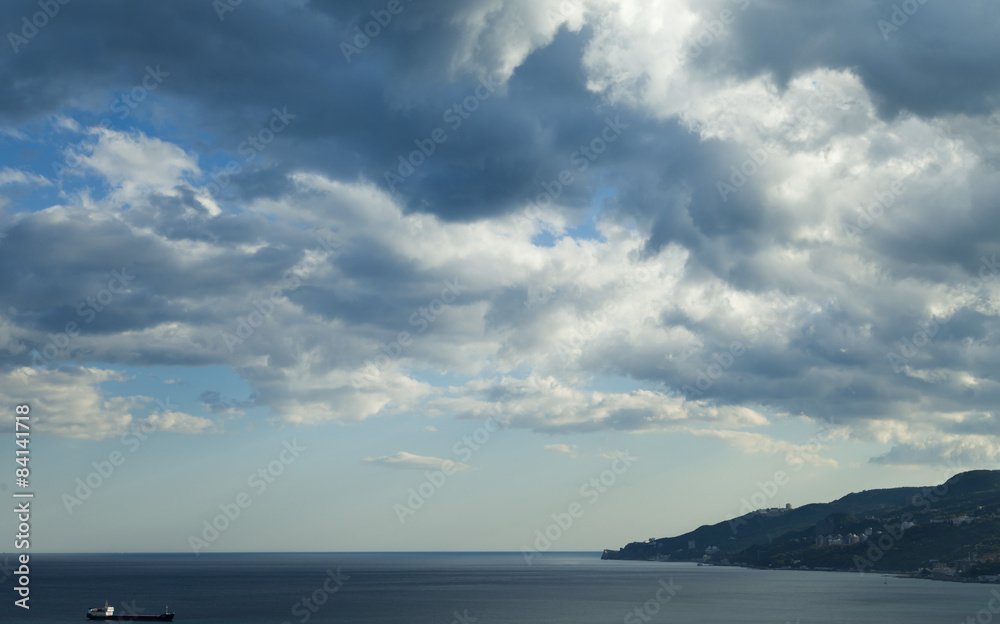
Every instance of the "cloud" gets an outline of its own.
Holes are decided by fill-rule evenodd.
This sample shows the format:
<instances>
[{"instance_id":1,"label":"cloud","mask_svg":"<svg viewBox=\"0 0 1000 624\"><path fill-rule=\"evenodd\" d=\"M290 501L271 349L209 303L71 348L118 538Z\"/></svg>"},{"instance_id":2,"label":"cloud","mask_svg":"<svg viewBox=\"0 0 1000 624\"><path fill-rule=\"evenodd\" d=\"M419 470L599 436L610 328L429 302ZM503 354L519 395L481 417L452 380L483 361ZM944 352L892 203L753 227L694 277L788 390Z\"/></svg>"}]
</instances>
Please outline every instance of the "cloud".
<instances>
[{"instance_id":1,"label":"cloud","mask_svg":"<svg viewBox=\"0 0 1000 624\"><path fill-rule=\"evenodd\" d=\"M874 464L902 467L951 466L978 466L995 464L1000 456L1000 446L994 436L959 436L951 435L942 440L924 440L920 442L897 444L884 454L871 458L870 462Z\"/></svg>"},{"instance_id":2,"label":"cloud","mask_svg":"<svg viewBox=\"0 0 1000 624\"><path fill-rule=\"evenodd\" d=\"M214 414L227 414L235 416L241 416L245 413L245 409L253 406L253 400L239 401L232 399L224 399L220 393L216 391L204 391L199 396L200 401L205 409Z\"/></svg>"},{"instance_id":3,"label":"cloud","mask_svg":"<svg viewBox=\"0 0 1000 624\"><path fill-rule=\"evenodd\" d=\"M766 416L752 409L738 406L717 406L651 391L636 391L628 393L606 393L584 390L562 383L555 377L546 378L531 376L524 380L509 378L474 381L461 388L451 388L451 396L429 401L428 408L453 413L482 413L491 405L497 405L510 426L541 431L584 432L610 429L633 432L680 431L693 424L742 427L766 426L769 422Z\"/></svg>"},{"instance_id":4,"label":"cloud","mask_svg":"<svg viewBox=\"0 0 1000 624\"><path fill-rule=\"evenodd\" d=\"M15 169L8 167L4 167L0 172L0 187L8 185L21 184L33 184L41 186L50 186L51 182L42 176Z\"/></svg>"},{"instance_id":5,"label":"cloud","mask_svg":"<svg viewBox=\"0 0 1000 624\"><path fill-rule=\"evenodd\" d=\"M8 414L13 414L15 405L26 401L32 407L34 431L69 437L99 439L115 436L125 432L132 421L132 412L141 407L144 397L122 397L108 396L99 385L107 381L122 381L126 377L120 372L96 368L70 367L54 370L35 370L29 366L9 371L0 376L0 402ZM25 401L26 391L31 400Z\"/></svg>"},{"instance_id":6,"label":"cloud","mask_svg":"<svg viewBox=\"0 0 1000 624\"><path fill-rule=\"evenodd\" d=\"M817 443L796 444L772 438L764 434L754 432L713 429L690 429L689 433L701 437L716 438L747 454L783 455L787 464L793 466L802 465L838 467L838 462L831 458L824 458L818 452L824 447Z\"/></svg>"},{"instance_id":7,"label":"cloud","mask_svg":"<svg viewBox=\"0 0 1000 624\"><path fill-rule=\"evenodd\" d=\"M217 433L218 431L215 423L207 418L194 416L180 412L168 412L162 411L150 415L142 421L141 425L149 425L144 429L150 429L154 431L187 434Z\"/></svg>"},{"instance_id":8,"label":"cloud","mask_svg":"<svg viewBox=\"0 0 1000 624\"><path fill-rule=\"evenodd\" d=\"M577 457L576 445L568 445L560 443L558 444L549 444L542 446L546 450L564 454L574 458Z\"/></svg>"},{"instance_id":9,"label":"cloud","mask_svg":"<svg viewBox=\"0 0 1000 624\"><path fill-rule=\"evenodd\" d=\"M245 4L222 25L190 3L121 7L99 2L77 16L61 15L22 52L0 62L9 87L0 98L0 123L12 149L57 155L86 139L78 174L49 179L47 171L7 168L0 265L0 372L31 367L44 388L80 387L79 397L59 399L51 431L63 435L111 435L132 418L140 399L101 388L110 367L219 366L233 370L252 393L245 401L202 395L207 414L262 408L275 423L353 422L420 410L432 416L472 418L499 407L512 426L548 433L613 431L706 435L746 452L809 453L780 434L788 415L838 420L854 440L887 445L879 463L934 461L955 455L986 464L998 439L992 412L1000 393L994 374L1000 311L996 98L994 4L926 5L886 39L876 24L893 10L889 0L805 8L784 1L479 1L411 4L359 55L342 63L340 46L370 14L370 3L336 2ZM142 104L107 129L93 126L152 61L171 74ZM297 117L251 159L239 147L263 129L276 106ZM51 372L36 359L72 321L82 331L58 350ZM415 152L422 163L391 189L384 178ZM136 278L99 307L112 274L124 268ZM212 188L212 175L232 159L241 167L221 192ZM612 143L601 134L615 118L623 130ZM438 127L448 136L428 153L427 140ZM724 8L733 15L720 34L711 33ZM180 420L176 427L209 430L208 422ZM465 113L457 126L443 117L456 106ZM24 1L12 5L12 16L38 8ZM831 466L827 447L808 461Z\"/></svg>"},{"instance_id":10,"label":"cloud","mask_svg":"<svg viewBox=\"0 0 1000 624\"><path fill-rule=\"evenodd\" d=\"M119 190L119 196L125 201L153 193L173 195L185 176L200 173L196 160L177 146L154 137L149 137L140 132L127 133L108 129L95 129L90 132L97 137L89 154L76 157L80 165L99 174Z\"/></svg>"},{"instance_id":11,"label":"cloud","mask_svg":"<svg viewBox=\"0 0 1000 624\"><path fill-rule=\"evenodd\" d=\"M417 455L406 452L399 452L393 455L377 457L370 457L363 459L367 463L388 466L397 468L425 470L433 469L438 470L446 469L450 471L462 471L475 470L470 466L461 462Z\"/></svg>"},{"instance_id":12,"label":"cloud","mask_svg":"<svg viewBox=\"0 0 1000 624\"><path fill-rule=\"evenodd\" d=\"M116 396L101 387L104 382L124 382L128 377L121 372L93 367L67 367L56 369L37 369L30 367L14 369L0 375L0 403L12 415L15 405L27 402L32 410L32 430L44 434L99 440L124 434L136 426L143 426L145 430L192 434L216 432L215 425L210 420L176 411L160 411L141 418L134 416L136 412L145 413L153 399L145 396Z\"/></svg>"}]
</instances>

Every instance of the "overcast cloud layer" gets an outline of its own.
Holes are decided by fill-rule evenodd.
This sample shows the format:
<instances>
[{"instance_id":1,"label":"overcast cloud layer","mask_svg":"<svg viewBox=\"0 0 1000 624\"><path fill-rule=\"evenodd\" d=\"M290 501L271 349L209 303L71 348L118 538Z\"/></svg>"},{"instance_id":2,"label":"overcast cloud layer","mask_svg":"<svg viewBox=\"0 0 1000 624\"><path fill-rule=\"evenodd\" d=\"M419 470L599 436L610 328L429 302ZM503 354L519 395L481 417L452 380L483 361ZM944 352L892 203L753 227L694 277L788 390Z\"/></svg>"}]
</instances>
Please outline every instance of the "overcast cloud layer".
<instances>
[{"instance_id":1,"label":"overcast cloud layer","mask_svg":"<svg viewBox=\"0 0 1000 624\"><path fill-rule=\"evenodd\" d=\"M39 407L39 431L70 437L109 438L136 424L192 435L218 434L252 408L265 408L273 424L349 423L404 414L479 419L502 413L505 426L559 434L675 432L710 437L743 453L794 454L815 465L836 464L827 454L781 434L785 422L833 422L841 439L881 444L872 462L897 465L991 465L998 459L1000 187L1000 5L990 1L899 3L883 0L812 3L772 0L402 0L384 28L387 2L201 2L70 2L27 37L37 2L8 2L4 10L0 100L4 165L0 173L0 399L6 406L29 399ZM204 386L201 414L157 407L149 396L117 393L113 382L147 366L226 367L252 390L232 398ZM442 460L390 447L366 462L396 467L438 465ZM559 442L546 448L572 458L576 447Z\"/></svg>"}]
</instances>

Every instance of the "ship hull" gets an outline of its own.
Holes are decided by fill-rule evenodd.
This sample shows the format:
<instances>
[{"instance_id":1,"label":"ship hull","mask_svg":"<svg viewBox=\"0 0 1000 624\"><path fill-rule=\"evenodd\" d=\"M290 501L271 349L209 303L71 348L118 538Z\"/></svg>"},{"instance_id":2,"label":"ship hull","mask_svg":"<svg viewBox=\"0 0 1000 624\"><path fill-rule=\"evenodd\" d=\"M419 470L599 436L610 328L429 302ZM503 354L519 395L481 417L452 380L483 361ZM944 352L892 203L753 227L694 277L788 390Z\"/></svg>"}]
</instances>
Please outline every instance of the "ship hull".
<instances>
[{"instance_id":1,"label":"ship hull","mask_svg":"<svg viewBox=\"0 0 1000 624\"><path fill-rule=\"evenodd\" d=\"M169 622L173 620L175 614L169 613L158 615L100 615L98 616L87 614L87 618L93 620L120 621L164 621Z\"/></svg>"}]
</instances>

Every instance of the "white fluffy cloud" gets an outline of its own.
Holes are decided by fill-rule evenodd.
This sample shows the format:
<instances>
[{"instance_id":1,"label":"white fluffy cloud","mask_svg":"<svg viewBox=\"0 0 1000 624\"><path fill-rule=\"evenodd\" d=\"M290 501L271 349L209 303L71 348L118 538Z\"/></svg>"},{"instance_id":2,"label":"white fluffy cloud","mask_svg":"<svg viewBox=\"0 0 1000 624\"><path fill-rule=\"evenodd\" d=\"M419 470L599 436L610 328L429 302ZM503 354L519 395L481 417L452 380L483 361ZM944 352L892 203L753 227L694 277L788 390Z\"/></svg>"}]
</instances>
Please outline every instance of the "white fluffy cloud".
<instances>
[{"instance_id":1,"label":"white fluffy cloud","mask_svg":"<svg viewBox=\"0 0 1000 624\"><path fill-rule=\"evenodd\" d=\"M154 137L149 137L140 132L127 133L111 129L95 128L89 133L97 138L90 146L89 154L76 156L80 165L99 174L118 190L115 198L124 202L138 199L147 193L158 193L172 195L185 176L199 173L196 159L186 153L178 146Z\"/></svg>"},{"instance_id":2,"label":"white fluffy cloud","mask_svg":"<svg viewBox=\"0 0 1000 624\"><path fill-rule=\"evenodd\" d=\"M0 375L0 404L8 414L14 414L14 406L23 403L30 404L32 432L78 438L100 439L121 435L139 425L144 430L192 434L216 431L214 424L210 420L175 411L157 411L143 418L134 417L135 412L148 412L153 399L145 396L116 396L113 392L102 387L105 382L120 382L128 378L121 372L91 367L65 367L57 369L22 367Z\"/></svg>"}]
</instances>

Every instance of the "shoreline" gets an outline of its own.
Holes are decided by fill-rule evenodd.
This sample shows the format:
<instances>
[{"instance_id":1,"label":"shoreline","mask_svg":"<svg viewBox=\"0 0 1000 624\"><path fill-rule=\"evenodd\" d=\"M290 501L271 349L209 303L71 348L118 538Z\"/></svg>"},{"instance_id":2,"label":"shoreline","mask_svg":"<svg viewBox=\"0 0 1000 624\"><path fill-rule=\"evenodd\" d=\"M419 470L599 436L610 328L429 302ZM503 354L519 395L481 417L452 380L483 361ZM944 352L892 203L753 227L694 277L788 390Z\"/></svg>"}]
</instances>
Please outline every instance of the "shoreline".
<instances>
[{"instance_id":1,"label":"shoreline","mask_svg":"<svg viewBox=\"0 0 1000 624\"><path fill-rule=\"evenodd\" d=\"M871 574L894 578L924 580L965 584L1000 585L1000 579L993 581L966 577L952 578L901 571L891 571L874 570L863 572L849 568L844 569L830 568L797 568L785 567L781 568L761 567L749 565L712 563L713 562L681 561L653 561L646 559L605 559L601 560L658 563L681 563L704 567L719 567L740 568L757 571L825 572L850 573L862 575Z\"/></svg>"}]
</instances>

